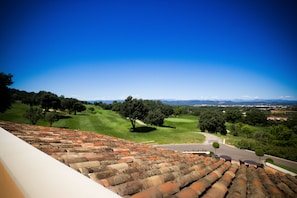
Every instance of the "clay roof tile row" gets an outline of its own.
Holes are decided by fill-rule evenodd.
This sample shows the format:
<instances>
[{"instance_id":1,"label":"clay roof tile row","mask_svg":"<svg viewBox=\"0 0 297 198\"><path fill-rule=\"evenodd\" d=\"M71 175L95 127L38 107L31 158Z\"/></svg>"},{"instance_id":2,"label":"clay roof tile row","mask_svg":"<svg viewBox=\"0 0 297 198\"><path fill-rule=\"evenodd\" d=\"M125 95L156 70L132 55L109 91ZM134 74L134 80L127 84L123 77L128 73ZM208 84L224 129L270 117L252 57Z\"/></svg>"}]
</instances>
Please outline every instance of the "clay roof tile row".
<instances>
[{"instance_id":1,"label":"clay roof tile row","mask_svg":"<svg viewBox=\"0 0 297 198\"><path fill-rule=\"evenodd\" d=\"M197 197L201 196L206 198L221 197L296 197L297 193L297 178L289 175L281 174L273 174L262 168L249 167L228 161L162 149L159 149L149 145L137 143L121 139L83 131L55 128L26 125L0 121L0 126L27 142L70 167L123 197L131 197L135 198L140 197Z\"/></svg>"}]
</instances>

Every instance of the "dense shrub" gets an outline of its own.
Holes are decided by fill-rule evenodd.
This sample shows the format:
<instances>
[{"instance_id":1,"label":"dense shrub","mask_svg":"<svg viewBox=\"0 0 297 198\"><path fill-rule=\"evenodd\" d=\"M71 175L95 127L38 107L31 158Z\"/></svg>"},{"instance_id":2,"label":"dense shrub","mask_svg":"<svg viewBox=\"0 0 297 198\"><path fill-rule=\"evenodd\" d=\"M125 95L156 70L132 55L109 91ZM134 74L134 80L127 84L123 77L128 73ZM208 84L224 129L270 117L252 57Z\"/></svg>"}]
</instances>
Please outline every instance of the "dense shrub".
<instances>
[{"instance_id":1,"label":"dense shrub","mask_svg":"<svg viewBox=\"0 0 297 198\"><path fill-rule=\"evenodd\" d=\"M245 149L254 150L255 145L255 141L253 140L247 139L243 139L239 141L236 146L241 149Z\"/></svg>"},{"instance_id":2,"label":"dense shrub","mask_svg":"<svg viewBox=\"0 0 297 198\"><path fill-rule=\"evenodd\" d=\"M265 161L269 163L272 163L273 165L274 161L270 158L267 158Z\"/></svg>"}]
</instances>

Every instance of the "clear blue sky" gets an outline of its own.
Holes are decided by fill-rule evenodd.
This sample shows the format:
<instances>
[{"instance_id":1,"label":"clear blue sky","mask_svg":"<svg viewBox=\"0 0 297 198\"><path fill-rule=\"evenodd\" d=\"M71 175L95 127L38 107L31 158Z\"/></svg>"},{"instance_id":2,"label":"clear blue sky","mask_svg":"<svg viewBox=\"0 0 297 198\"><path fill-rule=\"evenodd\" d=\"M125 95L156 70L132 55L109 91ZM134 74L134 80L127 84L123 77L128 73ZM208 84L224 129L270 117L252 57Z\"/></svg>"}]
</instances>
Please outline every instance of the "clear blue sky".
<instances>
[{"instance_id":1,"label":"clear blue sky","mask_svg":"<svg viewBox=\"0 0 297 198\"><path fill-rule=\"evenodd\" d=\"M134 97L148 99L297 99L297 1L217 0L178 0L131 0L82 1L26 0L0 2L0 71L13 74L14 84L10 87L22 90L38 92L44 90L68 97L74 97L82 100L101 99L123 99L130 95Z\"/></svg>"}]
</instances>

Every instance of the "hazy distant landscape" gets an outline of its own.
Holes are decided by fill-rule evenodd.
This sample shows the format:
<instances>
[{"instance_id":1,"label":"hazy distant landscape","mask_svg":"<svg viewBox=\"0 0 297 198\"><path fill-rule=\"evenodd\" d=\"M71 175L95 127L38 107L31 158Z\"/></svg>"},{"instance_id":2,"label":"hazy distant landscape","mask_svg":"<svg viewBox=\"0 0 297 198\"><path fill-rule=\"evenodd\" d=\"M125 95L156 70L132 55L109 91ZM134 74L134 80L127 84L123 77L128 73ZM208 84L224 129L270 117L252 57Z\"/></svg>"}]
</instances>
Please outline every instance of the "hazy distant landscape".
<instances>
[{"instance_id":1,"label":"hazy distant landscape","mask_svg":"<svg viewBox=\"0 0 297 198\"><path fill-rule=\"evenodd\" d=\"M166 104L175 105L179 105L200 106L206 106L204 105L213 106L221 106L225 105L230 106L262 106L285 106L297 104L297 100L291 100L271 99L264 99L244 100L241 99L233 100L186 100L170 99L172 100L160 99L160 101L161 101ZM112 104L114 101L123 102L123 100L89 100L87 101L91 103L98 102L102 102L108 104ZM155 99L155 100L159 100L159 99Z\"/></svg>"}]
</instances>

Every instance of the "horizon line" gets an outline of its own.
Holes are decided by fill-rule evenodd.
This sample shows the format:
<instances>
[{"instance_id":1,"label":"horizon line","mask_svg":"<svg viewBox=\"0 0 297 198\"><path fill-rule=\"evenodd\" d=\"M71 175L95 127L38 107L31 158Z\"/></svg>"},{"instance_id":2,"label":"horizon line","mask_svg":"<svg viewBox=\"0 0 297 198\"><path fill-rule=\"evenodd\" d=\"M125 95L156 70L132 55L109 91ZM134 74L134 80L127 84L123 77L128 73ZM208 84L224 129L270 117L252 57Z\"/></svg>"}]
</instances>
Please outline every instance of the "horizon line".
<instances>
[{"instance_id":1,"label":"horizon line","mask_svg":"<svg viewBox=\"0 0 297 198\"><path fill-rule=\"evenodd\" d=\"M149 100L172 101L272 101L296 101L297 103L297 98L290 99L282 98L274 98L268 99L262 98L258 98L252 99L254 98L248 99L214 99L156 99L147 99L143 98L133 97L134 98L145 100ZM126 99L88 99L86 100L82 100L85 101L122 101Z\"/></svg>"}]
</instances>

